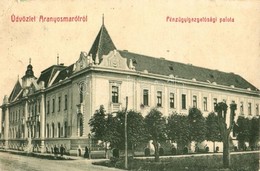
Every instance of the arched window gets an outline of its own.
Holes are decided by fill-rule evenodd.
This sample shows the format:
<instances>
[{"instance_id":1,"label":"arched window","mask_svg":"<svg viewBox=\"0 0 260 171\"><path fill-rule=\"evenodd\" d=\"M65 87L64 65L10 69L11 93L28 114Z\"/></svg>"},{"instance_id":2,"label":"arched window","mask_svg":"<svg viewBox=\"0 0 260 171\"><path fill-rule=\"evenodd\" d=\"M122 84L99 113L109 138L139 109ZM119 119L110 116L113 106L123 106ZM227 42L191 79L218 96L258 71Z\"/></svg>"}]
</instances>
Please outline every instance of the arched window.
<instances>
[{"instance_id":1,"label":"arched window","mask_svg":"<svg viewBox=\"0 0 260 171\"><path fill-rule=\"evenodd\" d=\"M52 123L52 138L54 138L54 127L55 129L54 123Z\"/></svg>"},{"instance_id":2,"label":"arched window","mask_svg":"<svg viewBox=\"0 0 260 171\"><path fill-rule=\"evenodd\" d=\"M47 124L46 129L46 137L49 138L49 124Z\"/></svg>"},{"instance_id":3,"label":"arched window","mask_svg":"<svg viewBox=\"0 0 260 171\"><path fill-rule=\"evenodd\" d=\"M40 126L40 122L38 120L37 127L38 131L37 129L38 134L37 136L39 139L40 135L40 130L41 132Z\"/></svg>"},{"instance_id":4,"label":"arched window","mask_svg":"<svg viewBox=\"0 0 260 171\"><path fill-rule=\"evenodd\" d=\"M57 127L58 131L58 138L62 137L61 136L61 130L60 123L58 123L58 129Z\"/></svg>"},{"instance_id":5,"label":"arched window","mask_svg":"<svg viewBox=\"0 0 260 171\"><path fill-rule=\"evenodd\" d=\"M66 134L68 134L68 130L66 129L68 129L68 125L67 121L65 121L64 126L64 135L65 139L68 135Z\"/></svg>"}]
</instances>

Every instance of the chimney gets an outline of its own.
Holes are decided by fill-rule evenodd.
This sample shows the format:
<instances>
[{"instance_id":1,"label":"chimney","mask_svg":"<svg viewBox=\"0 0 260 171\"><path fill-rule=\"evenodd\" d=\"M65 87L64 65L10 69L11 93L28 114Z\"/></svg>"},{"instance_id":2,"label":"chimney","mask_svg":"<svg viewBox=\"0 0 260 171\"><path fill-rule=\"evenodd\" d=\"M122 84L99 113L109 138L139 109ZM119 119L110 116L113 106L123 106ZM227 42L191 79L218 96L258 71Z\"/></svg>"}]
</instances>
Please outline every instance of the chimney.
<instances>
[{"instance_id":1,"label":"chimney","mask_svg":"<svg viewBox=\"0 0 260 171\"><path fill-rule=\"evenodd\" d=\"M57 65L59 65L59 54L57 54Z\"/></svg>"}]
</instances>

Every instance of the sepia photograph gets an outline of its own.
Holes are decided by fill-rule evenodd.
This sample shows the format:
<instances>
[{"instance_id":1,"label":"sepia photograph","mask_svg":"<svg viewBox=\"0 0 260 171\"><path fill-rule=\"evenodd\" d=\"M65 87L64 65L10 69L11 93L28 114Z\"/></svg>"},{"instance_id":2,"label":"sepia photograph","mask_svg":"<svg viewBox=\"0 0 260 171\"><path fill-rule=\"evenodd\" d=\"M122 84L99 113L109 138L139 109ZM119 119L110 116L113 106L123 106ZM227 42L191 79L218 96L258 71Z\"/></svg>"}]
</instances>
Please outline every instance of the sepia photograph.
<instances>
[{"instance_id":1,"label":"sepia photograph","mask_svg":"<svg viewBox=\"0 0 260 171\"><path fill-rule=\"evenodd\" d=\"M1 54L0 111L0 171L43 171L47 170L78 171L92 170L175 171L258 171L260 158L260 120L259 116L260 94L260 1L248 0L201 0L173 1L167 0L159 1L145 0L141 1L103 0L92 1L88 0L2 0L0 4L0 50Z\"/></svg>"}]
</instances>

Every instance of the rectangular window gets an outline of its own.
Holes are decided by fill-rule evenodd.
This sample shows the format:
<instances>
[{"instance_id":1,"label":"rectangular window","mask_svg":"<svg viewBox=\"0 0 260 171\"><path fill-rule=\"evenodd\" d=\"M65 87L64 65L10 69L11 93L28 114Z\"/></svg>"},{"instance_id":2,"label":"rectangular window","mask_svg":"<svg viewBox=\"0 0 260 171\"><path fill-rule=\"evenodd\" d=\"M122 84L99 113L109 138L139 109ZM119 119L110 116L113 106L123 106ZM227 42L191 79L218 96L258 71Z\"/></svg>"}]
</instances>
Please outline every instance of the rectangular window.
<instances>
[{"instance_id":1,"label":"rectangular window","mask_svg":"<svg viewBox=\"0 0 260 171\"><path fill-rule=\"evenodd\" d=\"M52 102L52 113L56 112L55 111L55 99L53 97Z\"/></svg>"},{"instance_id":2,"label":"rectangular window","mask_svg":"<svg viewBox=\"0 0 260 171\"><path fill-rule=\"evenodd\" d=\"M244 114L244 107L243 102L240 102L240 114Z\"/></svg>"},{"instance_id":3,"label":"rectangular window","mask_svg":"<svg viewBox=\"0 0 260 171\"><path fill-rule=\"evenodd\" d=\"M67 95L65 95L64 106L64 110L67 110L67 103L68 103L67 99Z\"/></svg>"},{"instance_id":4,"label":"rectangular window","mask_svg":"<svg viewBox=\"0 0 260 171\"><path fill-rule=\"evenodd\" d=\"M149 91L145 89L143 91L143 104L144 106L148 106L149 104Z\"/></svg>"},{"instance_id":5,"label":"rectangular window","mask_svg":"<svg viewBox=\"0 0 260 171\"><path fill-rule=\"evenodd\" d=\"M259 104L256 104L256 115L259 115Z\"/></svg>"},{"instance_id":6,"label":"rectangular window","mask_svg":"<svg viewBox=\"0 0 260 171\"><path fill-rule=\"evenodd\" d=\"M35 111L35 115L37 115L37 102L34 106L35 110L34 113Z\"/></svg>"},{"instance_id":7,"label":"rectangular window","mask_svg":"<svg viewBox=\"0 0 260 171\"><path fill-rule=\"evenodd\" d=\"M175 107L174 102L174 93L170 93L170 108L174 108Z\"/></svg>"},{"instance_id":8,"label":"rectangular window","mask_svg":"<svg viewBox=\"0 0 260 171\"><path fill-rule=\"evenodd\" d=\"M59 95L58 100L58 111L60 111L61 107L61 97Z\"/></svg>"},{"instance_id":9,"label":"rectangular window","mask_svg":"<svg viewBox=\"0 0 260 171\"><path fill-rule=\"evenodd\" d=\"M197 96L194 95L193 98L193 107L197 108Z\"/></svg>"},{"instance_id":10,"label":"rectangular window","mask_svg":"<svg viewBox=\"0 0 260 171\"><path fill-rule=\"evenodd\" d=\"M248 103L248 115L251 115L252 114L251 107L251 103Z\"/></svg>"},{"instance_id":11,"label":"rectangular window","mask_svg":"<svg viewBox=\"0 0 260 171\"><path fill-rule=\"evenodd\" d=\"M182 94L182 109L186 109L186 95L184 94Z\"/></svg>"},{"instance_id":12,"label":"rectangular window","mask_svg":"<svg viewBox=\"0 0 260 171\"><path fill-rule=\"evenodd\" d=\"M203 97L203 107L204 111L205 111L209 110L207 108L207 97Z\"/></svg>"},{"instance_id":13,"label":"rectangular window","mask_svg":"<svg viewBox=\"0 0 260 171\"><path fill-rule=\"evenodd\" d=\"M112 86L112 103L118 103L118 87L116 86Z\"/></svg>"},{"instance_id":14,"label":"rectangular window","mask_svg":"<svg viewBox=\"0 0 260 171\"><path fill-rule=\"evenodd\" d=\"M161 91L157 91L157 105L158 107L162 107L162 92Z\"/></svg>"},{"instance_id":15,"label":"rectangular window","mask_svg":"<svg viewBox=\"0 0 260 171\"><path fill-rule=\"evenodd\" d=\"M50 101L47 101L47 114L49 114L50 110Z\"/></svg>"},{"instance_id":16,"label":"rectangular window","mask_svg":"<svg viewBox=\"0 0 260 171\"><path fill-rule=\"evenodd\" d=\"M213 102L214 110L215 112L215 108L218 102L217 103L217 98L213 98Z\"/></svg>"}]
</instances>

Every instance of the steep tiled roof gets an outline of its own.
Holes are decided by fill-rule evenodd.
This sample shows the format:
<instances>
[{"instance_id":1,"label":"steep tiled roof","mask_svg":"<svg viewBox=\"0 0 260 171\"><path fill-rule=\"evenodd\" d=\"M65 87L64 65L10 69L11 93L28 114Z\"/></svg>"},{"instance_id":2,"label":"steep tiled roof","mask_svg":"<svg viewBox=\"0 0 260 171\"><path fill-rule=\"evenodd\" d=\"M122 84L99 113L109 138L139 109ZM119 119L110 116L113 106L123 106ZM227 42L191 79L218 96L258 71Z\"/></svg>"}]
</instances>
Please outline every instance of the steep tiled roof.
<instances>
[{"instance_id":1,"label":"steep tiled roof","mask_svg":"<svg viewBox=\"0 0 260 171\"><path fill-rule=\"evenodd\" d=\"M194 78L198 81L211 83L216 82L216 84L221 85L230 86L232 85L238 88L242 88L245 89L249 88L252 90L256 90L258 89L240 76L236 74L232 73L228 73L210 69L194 66L190 64L185 64L171 61L163 59L146 56L125 51L119 51L122 57L124 57L128 59L128 64L130 59L132 59L134 65L136 70L138 71L142 71L146 70L150 73L158 74L163 75L169 76L171 74L175 76L175 77L187 79L191 80Z\"/></svg>"},{"instance_id":2,"label":"steep tiled roof","mask_svg":"<svg viewBox=\"0 0 260 171\"><path fill-rule=\"evenodd\" d=\"M96 55L97 53L99 57L99 61L101 62L102 58L103 55L107 55L110 51L116 49L116 48L109 34L108 33L107 29L106 29L104 24L103 24L89 52L89 56L91 54L94 61L95 61Z\"/></svg>"},{"instance_id":3,"label":"steep tiled roof","mask_svg":"<svg viewBox=\"0 0 260 171\"><path fill-rule=\"evenodd\" d=\"M53 84L55 84L62 80L63 80L70 77L73 72L73 70L74 64L73 64L69 66L60 71L59 75L57 76L53 82Z\"/></svg>"},{"instance_id":4,"label":"steep tiled roof","mask_svg":"<svg viewBox=\"0 0 260 171\"><path fill-rule=\"evenodd\" d=\"M57 72L65 68L67 66L58 65L54 65L50 67L41 72L41 74L38 80L37 81L37 82L39 85L40 81L44 81L46 88L47 86L48 88L49 84Z\"/></svg>"},{"instance_id":5,"label":"steep tiled roof","mask_svg":"<svg viewBox=\"0 0 260 171\"><path fill-rule=\"evenodd\" d=\"M21 93L22 89L22 87L18 79L9 97L9 101L11 101L15 100L20 93Z\"/></svg>"}]
</instances>

